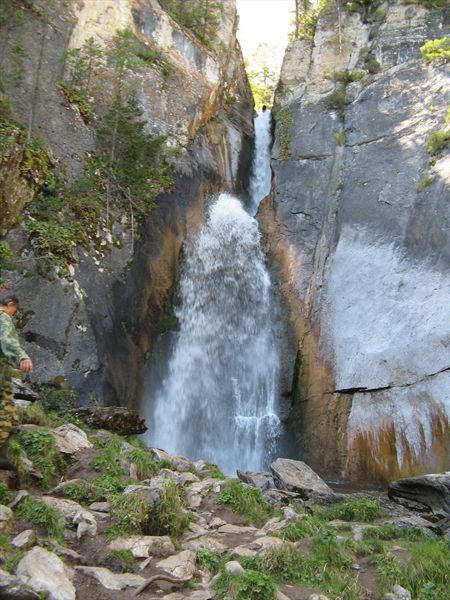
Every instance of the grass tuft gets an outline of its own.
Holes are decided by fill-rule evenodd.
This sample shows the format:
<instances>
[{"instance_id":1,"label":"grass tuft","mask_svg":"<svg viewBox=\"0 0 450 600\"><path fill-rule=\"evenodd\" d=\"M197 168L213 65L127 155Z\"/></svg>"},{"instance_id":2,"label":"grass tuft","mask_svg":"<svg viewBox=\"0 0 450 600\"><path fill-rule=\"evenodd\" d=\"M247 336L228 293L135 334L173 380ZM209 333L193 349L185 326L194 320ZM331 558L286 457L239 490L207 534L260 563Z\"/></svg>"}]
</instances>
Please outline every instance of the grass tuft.
<instances>
[{"instance_id":1,"label":"grass tuft","mask_svg":"<svg viewBox=\"0 0 450 600\"><path fill-rule=\"evenodd\" d=\"M178 539L188 529L191 518L190 514L184 510L182 501L176 485L174 481L169 481L166 487L159 503L154 506L150 511L149 526L149 533L153 535L168 535Z\"/></svg>"},{"instance_id":2,"label":"grass tuft","mask_svg":"<svg viewBox=\"0 0 450 600\"><path fill-rule=\"evenodd\" d=\"M338 519L346 521L356 521L368 523L381 516L382 512L380 503L378 501L367 498L356 498L341 502L340 502L324 510L323 515L328 520Z\"/></svg>"},{"instance_id":3,"label":"grass tuft","mask_svg":"<svg viewBox=\"0 0 450 600\"><path fill-rule=\"evenodd\" d=\"M14 508L15 515L18 520L33 523L44 528L48 536L59 541L63 541L63 536L65 521L64 516L56 509L48 506L43 502L30 498L26 498Z\"/></svg>"},{"instance_id":4,"label":"grass tuft","mask_svg":"<svg viewBox=\"0 0 450 600\"><path fill-rule=\"evenodd\" d=\"M228 481L218 498L218 503L229 508L234 512L240 515L246 524L252 524L256 526L261 526L271 517L271 512L265 503L262 494L260 490L237 481Z\"/></svg>"}]
</instances>

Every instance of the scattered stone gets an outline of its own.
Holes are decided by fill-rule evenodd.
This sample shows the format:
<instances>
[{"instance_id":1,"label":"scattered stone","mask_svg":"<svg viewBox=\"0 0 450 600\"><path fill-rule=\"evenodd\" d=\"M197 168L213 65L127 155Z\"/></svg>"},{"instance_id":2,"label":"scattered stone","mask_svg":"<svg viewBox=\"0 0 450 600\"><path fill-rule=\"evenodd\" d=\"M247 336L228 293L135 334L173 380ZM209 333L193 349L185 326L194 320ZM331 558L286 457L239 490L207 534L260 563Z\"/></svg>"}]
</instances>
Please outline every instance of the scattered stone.
<instances>
[{"instance_id":1,"label":"scattered stone","mask_svg":"<svg viewBox=\"0 0 450 600\"><path fill-rule=\"evenodd\" d=\"M321 594L311 594L308 598L308 600L330 600L329 597L326 596Z\"/></svg>"},{"instance_id":2,"label":"scattered stone","mask_svg":"<svg viewBox=\"0 0 450 600\"><path fill-rule=\"evenodd\" d=\"M190 460L183 456L168 453L163 450L155 448L150 448L149 450L154 459L158 461L167 461L171 463L181 472L185 472L192 468L192 464Z\"/></svg>"},{"instance_id":3,"label":"scattered stone","mask_svg":"<svg viewBox=\"0 0 450 600\"><path fill-rule=\"evenodd\" d=\"M221 543L214 535L205 535L187 541L183 543L183 548L189 550L196 551L206 549L222 554L226 552L228 548L225 544Z\"/></svg>"},{"instance_id":4,"label":"scattered stone","mask_svg":"<svg viewBox=\"0 0 450 600\"><path fill-rule=\"evenodd\" d=\"M222 526L225 525L226 525L226 521L223 520L223 519L216 517L210 521L209 526L208 524L209 529L217 529Z\"/></svg>"},{"instance_id":5,"label":"scattered stone","mask_svg":"<svg viewBox=\"0 0 450 600\"><path fill-rule=\"evenodd\" d=\"M4 534L12 532L14 528L15 522L13 511L8 507L4 505L0 505L0 533Z\"/></svg>"},{"instance_id":6,"label":"scattered stone","mask_svg":"<svg viewBox=\"0 0 450 600\"><path fill-rule=\"evenodd\" d=\"M241 566L239 562L235 561L230 561L225 564L225 570L228 574L236 576L243 576L245 573L245 569Z\"/></svg>"},{"instance_id":7,"label":"scattered stone","mask_svg":"<svg viewBox=\"0 0 450 600\"><path fill-rule=\"evenodd\" d=\"M178 553L162 561L160 561L156 564L156 568L164 571L174 577L181 579L189 579L194 575L195 569L195 556L194 552L187 550Z\"/></svg>"},{"instance_id":8,"label":"scattered stone","mask_svg":"<svg viewBox=\"0 0 450 600\"><path fill-rule=\"evenodd\" d=\"M46 592L48 600L75 600L76 594L75 589L70 580L73 576L72 572L61 560L57 555L42 548L36 546L27 553L17 566L16 574L24 583L28 585L36 592Z\"/></svg>"},{"instance_id":9,"label":"scattered stone","mask_svg":"<svg viewBox=\"0 0 450 600\"><path fill-rule=\"evenodd\" d=\"M78 525L77 530L77 538L80 539L83 535L87 534L91 536L95 536L97 532L97 523L94 515L77 503L68 499L55 498L51 496L43 496L42 501L47 505L60 511L64 516L68 520L73 524Z\"/></svg>"},{"instance_id":10,"label":"scattered stone","mask_svg":"<svg viewBox=\"0 0 450 600\"><path fill-rule=\"evenodd\" d=\"M88 440L86 433L81 429L72 423L68 423L54 429L50 430L60 451L65 454L73 454L83 449L91 448L93 447L92 443Z\"/></svg>"},{"instance_id":11,"label":"scattered stone","mask_svg":"<svg viewBox=\"0 0 450 600\"><path fill-rule=\"evenodd\" d=\"M153 506L159 503L168 484L169 480L163 477L157 476L150 480L146 480L147 485L128 485L122 493L127 494L139 492L151 506Z\"/></svg>"},{"instance_id":12,"label":"scattered stone","mask_svg":"<svg viewBox=\"0 0 450 600\"><path fill-rule=\"evenodd\" d=\"M267 489L274 488L275 486L273 478L271 474L267 472L243 472L238 469L237 474L238 478L245 483L246 483L258 488L263 491Z\"/></svg>"},{"instance_id":13,"label":"scattered stone","mask_svg":"<svg viewBox=\"0 0 450 600\"><path fill-rule=\"evenodd\" d=\"M305 499L313 498L318 495L334 495L331 489L305 462L280 458L272 463L271 468L275 484L278 489L299 493Z\"/></svg>"},{"instance_id":14,"label":"scattered stone","mask_svg":"<svg viewBox=\"0 0 450 600\"><path fill-rule=\"evenodd\" d=\"M200 481L199 477L188 471L187 472L183 472L179 474L179 482L181 486L192 483Z\"/></svg>"},{"instance_id":15,"label":"scattered stone","mask_svg":"<svg viewBox=\"0 0 450 600\"><path fill-rule=\"evenodd\" d=\"M105 588L111 590L122 590L128 587L137 587L141 585L145 582L145 578L139 575L135 575L130 573L118 574L112 572L108 569L101 567L76 566L75 568L76 574L82 573L95 579Z\"/></svg>"},{"instance_id":16,"label":"scattered stone","mask_svg":"<svg viewBox=\"0 0 450 600\"><path fill-rule=\"evenodd\" d=\"M391 519L386 519L381 522L381 524L389 523L401 529L410 528L417 528L421 529L424 533L430 537L436 537L432 530L436 529L436 524L430 522L423 518L418 515L411 515L413 514L406 516L395 517Z\"/></svg>"},{"instance_id":17,"label":"scattered stone","mask_svg":"<svg viewBox=\"0 0 450 600\"><path fill-rule=\"evenodd\" d=\"M422 476L400 479L391 483L388 488L388 495L390 499L401 504L409 506L412 502L417 510L425 512L431 511L433 514L445 517L450 516L450 472L443 474L430 474Z\"/></svg>"},{"instance_id":18,"label":"scattered stone","mask_svg":"<svg viewBox=\"0 0 450 600\"><path fill-rule=\"evenodd\" d=\"M124 436L144 433L147 429L144 419L134 410L123 407L85 407L70 410L69 413L80 419L90 427L103 429L117 433Z\"/></svg>"},{"instance_id":19,"label":"scattered stone","mask_svg":"<svg viewBox=\"0 0 450 600\"><path fill-rule=\"evenodd\" d=\"M384 597L385 600L411 600L411 593L407 590L399 585L395 585L392 593L385 594Z\"/></svg>"},{"instance_id":20,"label":"scattered stone","mask_svg":"<svg viewBox=\"0 0 450 600\"><path fill-rule=\"evenodd\" d=\"M148 567L152 560L152 557L149 557L141 562L139 566L139 570L141 570L141 571Z\"/></svg>"},{"instance_id":21,"label":"scattered stone","mask_svg":"<svg viewBox=\"0 0 450 600\"><path fill-rule=\"evenodd\" d=\"M279 538L271 536L261 537L256 539L248 545L251 549L255 549L257 552L257 554L263 554L270 550L279 548L289 543Z\"/></svg>"},{"instance_id":22,"label":"scattered stone","mask_svg":"<svg viewBox=\"0 0 450 600\"><path fill-rule=\"evenodd\" d=\"M285 520L289 522L296 521L298 517L298 515L295 510L294 510L289 506L283 508L283 512Z\"/></svg>"},{"instance_id":23,"label":"scattered stone","mask_svg":"<svg viewBox=\"0 0 450 600\"><path fill-rule=\"evenodd\" d=\"M275 489L271 489L263 491L263 496L264 500L269 507L272 508L280 507L285 504L289 502L294 503L299 507L302 505L302 501L298 493Z\"/></svg>"},{"instance_id":24,"label":"scattered stone","mask_svg":"<svg viewBox=\"0 0 450 600\"><path fill-rule=\"evenodd\" d=\"M27 549L31 547L37 543L37 539L34 530L29 529L23 531L15 537L12 541L12 546L17 549L21 549L23 550Z\"/></svg>"},{"instance_id":25,"label":"scattered stone","mask_svg":"<svg viewBox=\"0 0 450 600\"><path fill-rule=\"evenodd\" d=\"M223 534L243 535L248 534L255 534L258 530L257 528L253 527L239 526L231 524L227 524L218 528L218 533Z\"/></svg>"},{"instance_id":26,"label":"scattered stone","mask_svg":"<svg viewBox=\"0 0 450 600\"><path fill-rule=\"evenodd\" d=\"M192 484L188 487L186 498L186 502L188 507L194 510L199 508L203 499L209 492L211 488L211 480L208 479Z\"/></svg>"},{"instance_id":27,"label":"scattered stone","mask_svg":"<svg viewBox=\"0 0 450 600\"><path fill-rule=\"evenodd\" d=\"M14 400L20 400L29 402L30 404L36 401L40 400L40 395L33 390L28 384L17 378L12 378L12 385Z\"/></svg>"},{"instance_id":28,"label":"scattered stone","mask_svg":"<svg viewBox=\"0 0 450 600\"><path fill-rule=\"evenodd\" d=\"M288 522L277 517L274 517L267 522L256 534L258 536L264 536L268 534L278 532L284 529L288 524Z\"/></svg>"},{"instance_id":29,"label":"scattered stone","mask_svg":"<svg viewBox=\"0 0 450 600\"><path fill-rule=\"evenodd\" d=\"M90 510L103 513L109 513L110 509L109 506L109 502L93 502L89 507Z\"/></svg>"},{"instance_id":30,"label":"scattered stone","mask_svg":"<svg viewBox=\"0 0 450 600\"><path fill-rule=\"evenodd\" d=\"M65 558L66 558L75 564L79 564L84 562L83 556L71 549L61 545L56 542L50 539L49 542L54 551Z\"/></svg>"},{"instance_id":31,"label":"scattered stone","mask_svg":"<svg viewBox=\"0 0 450 600\"><path fill-rule=\"evenodd\" d=\"M15 508L22 500L26 498L30 495L28 491L23 489L18 491L14 499L9 505L10 508Z\"/></svg>"},{"instance_id":32,"label":"scattered stone","mask_svg":"<svg viewBox=\"0 0 450 600\"><path fill-rule=\"evenodd\" d=\"M40 600L40 595L21 581L18 577L0 569L0 598L7 600Z\"/></svg>"},{"instance_id":33,"label":"scattered stone","mask_svg":"<svg viewBox=\"0 0 450 600\"><path fill-rule=\"evenodd\" d=\"M280 591L278 591L276 595L276 600L290 600L287 596Z\"/></svg>"},{"instance_id":34,"label":"scattered stone","mask_svg":"<svg viewBox=\"0 0 450 600\"><path fill-rule=\"evenodd\" d=\"M257 552L256 550L248 547L248 545L241 545L234 548L231 552L231 557L233 558L240 559L248 557L256 556Z\"/></svg>"},{"instance_id":35,"label":"scattered stone","mask_svg":"<svg viewBox=\"0 0 450 600\"><path fill-rule=\"evenodd\" d=\"M109 550L130 550L135 558L148 558L152 556L166 557L174 553L175 549L171 539L167 536L131 536L129 537L121 537L117 538L110 543L108 547Z\"/></svg>"}]
</instances>

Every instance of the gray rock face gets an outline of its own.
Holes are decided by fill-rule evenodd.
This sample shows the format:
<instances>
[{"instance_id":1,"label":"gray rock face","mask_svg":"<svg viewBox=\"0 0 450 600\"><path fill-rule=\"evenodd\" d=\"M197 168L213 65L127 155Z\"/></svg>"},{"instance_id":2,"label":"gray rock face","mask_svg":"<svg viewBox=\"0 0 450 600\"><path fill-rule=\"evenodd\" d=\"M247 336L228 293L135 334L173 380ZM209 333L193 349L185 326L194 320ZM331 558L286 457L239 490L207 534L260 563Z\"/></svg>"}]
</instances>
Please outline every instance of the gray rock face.
<instances>
[{"instance_id":1,"label":"gray rock face","mask_svg":"<svg viewBox=\"0 0 450 600\"><path fill-rule=\"evenodd\" d=\"M35 547L24 555L16 570L16 575L36 592L44 592L50 600L75 600L76 593L74 587L71 582L72 572L61 560L57 555L39 547Z\"/></svg>"},{"instance_id":2,"label":"gray rock face","mask_svg":"<svg viewBox=\"0 0 450 600\"><path fill-rule=\"evenodd\" d=\"M4 600L39 600L40 597L38 593L34 591L28 586L23 583L19 578L1 569L0 570L0 597Z\"/></svg>"},{"instance_id":3,"label":"gray rock face","mask_svg":"<svg viewBox=\"0 0 450 600\"><path fill-rule=\"evenodd\" d=\"M279 458L271 464L271 469L276 487L280 489L299 493L303 498L308 499L321 495L333 495L333 490L307 465L301 461Z\"/></svg>"},{"instance_id":4,"label":"gray rock face","mask_svg":"<svg viewBox=\"0 0 450 600\"><path fill-rule=\"evenodd\" d=\"M273 479L270 473L264 472L259 473L253 472L243 472L237 469L237 475L240 480L244 482L252 485L262 490L273 488L274 484Z\"/></svg>"},{"instance_id":5,"label":"gray rock face","mask_svg":"<svg viewBox=\"0 0 450 600\"><path fill-rule=\"evenodd\" d=\"M426 144L429 134L443 127L449 86L448 70L442 65L427 66L421 59L419 49L426 39L440 38L448 25L448 12L391 3L385 15L377 24L363 23L357 15L341 14L341 47L333 10L320 21L313 46L297 41L286 54L280 81L290 90L277 98L276 135L273 151L274 195L260 213L269 251L277 267L281 293L285 296L298 345L301 368L292 395L299 401L292 415L302 455L317 470L353 478L390 480L418 469L441 471L448 467L448 429L450 360L446 351L450 338L447 306L449 244L446 211L449 195L449 155L443 155L430 167ZM347 101L342 120L337 111L325 108L324 100L335 87L331 72L364 69L368 52L382 64L380 74L368 74L345 89ZM415 187L428 177L430 184L420 192ZM288 368L292 370L297 348L293 347Z\"/></svg>"}]
</instances>

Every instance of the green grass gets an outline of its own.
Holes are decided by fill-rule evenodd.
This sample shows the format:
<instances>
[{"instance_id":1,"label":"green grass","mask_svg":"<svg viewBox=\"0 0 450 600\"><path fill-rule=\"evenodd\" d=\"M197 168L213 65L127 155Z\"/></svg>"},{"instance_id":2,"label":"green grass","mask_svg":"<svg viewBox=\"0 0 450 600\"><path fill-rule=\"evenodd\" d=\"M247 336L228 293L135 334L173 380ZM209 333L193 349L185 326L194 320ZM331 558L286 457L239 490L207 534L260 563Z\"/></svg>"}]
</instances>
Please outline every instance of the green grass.
<instances>
[{"instance_id":1,"label":"green grass","mask_svg":"<svg viewBox=\"0 0 450 600\"><path fill-rule=\"evenodd\" d=\"M322 531L324 524L323 520L317 515L305 512L301 512L295 522L289 525L275 535L275 536L287 541L295 542L301 539L307 538L315 535Z\"/></svg>"},{"instance_id":2,"label":"green grass","mask_svg":"<svg viewBox=\"0 0 450 600\"><path fill-rule=\"evenodd\" d=\"M59 494L60 494L76 502L86 505L105 500L108 493L105 489L101 489L87 481L81 480L79 481L64 483L64 482L59 485Z\"/></svg>"},{"instance_id":3,"label":"green grass","mask_svg":"<svg viewBox=\"0 0 450 600\"><path fill-rule=\"evenodd\" d=\"M436 39L427 41L420 49L422 54L422 58L427 62L436 62L434 61L445 62L450 61L450 37L447 36L440 39Z\"/></svg>"},{"instance_id":4,"label":"green grass","mask_svg":"<svg viewBox=\"0 0 450 600\"><path fill-rule=\"evenodd\" d=\"M5 505L9 504L13 498L13 494L10 492L8 487L5 483L1 482L0 483L0 504Z\"/></svg>"},{"instance_id":5,"label":"green grass","mask_svg":"<svg viewBox=\"0 0 450 600\"><path fill-rule=\"evenodd\" d=\"M131 550L129 549L117 549L109 551L107 558L111 560L118 561L123 572L132 572L135 566L136 562Z\"/></svg>"},{"instance_id":6,"label":"green grass","mask_svg":"<svg viewBox=\"0 0 450 600\"><path fill-rule=\"evenodd\" d=\"M400 584L409 589L412 593L413 597L424 598L426 591L430 598L438 598L444 600L447 596L450 583L450 555L448 542L444 540L439 539L422 542L408 547L410 554L407 564L403 567L400 579Z\"/></svg>"},{"instance_id":7,"label":"green grass","mask_svg":"<svg viewBox=\"0 0 450 600\"><path fill-rule=\"evenodd\" d=\"M443 154L444 150L449 146L450 142L450 129L448 130L439 130L431 134L427 140L426 149L428 153L434 156L439 157Z\"/></svg>"},{"instance_id":8,"label":"green grass","mask_svg":"<svg viewBox=\"0 0 450 600\"><path fill-rule=\"evenodd\" d=\"M225 476L217 465L210 463L206 463L206 467L208 471L208 476L212 478L216 478L217 479L222 480L226 479L226 476Z\"/></svg>"},{"instance_id":9,"label":"green grass","mask_svg":"<svg viewBox=\"0 0 450 600\"><path fill-rule=\"evenodd\" d=\"M240 516L246 524L251 524L260 527L270 518L272 513L265 503L261 492L259 489L245 485L237 481L228 481L218 498L218 503L229 508Z\"/></svg>"},{"instance_id":10,"label":"green grass","mask_svg":"<svg viewBox=\"0 0 450 600\"><path fill-rule=\"evenodd\" d=\"M312 550L314 558L317 562L340 568L348 568L352 563L353 558L346 545L338 542L336 532L332 530L328 529L321 534L315 537L312 544Z\"/></svg>"},{"instance_id":11,"label":"green grass","mask_svg":"<svg viewBox=\"0 0 450 600\"><path fill-rule=\"evenodd\" d=\"M124 439L117 435L111 435L106 443L103 447L102 451L91 463L95 470L101 471L101 475L94 479L93 483L98 486L106 489L112 492L118 492L123 490L124 486L123 479L126 476L121 455L123 448Z\"/></svg>"},{"instance_id":12,"label":"green grass","mask_svg":"<svg viewBox=\"0 0 450 600\"><path fill-rule=\"evenodd\" d=\"M15 434L15 439L23 448L27 456L33 463L34 467L38 470L41 475L40 484L43 488L48 488L53 478L63 471L66 464L65 458L61 454L58 449L54 438L48 429L42 428L29 431L20 431Z\"/></svg>"},{"instance_id":13,"label":"green grass","mask_svg":"<svg viewBox=\"0 0 450 600\"><path fill-rule=\"evenodd\" d=\"M428 187L432 184L434 180L434 176L430 176L421 180L416 186L416 191L419 193Z\"/></svg>"},{"instance_id":14,"label":"green grass","mask_svg":"<svg viewBox=\"0 0 450 600\"><path fill-rule=\"evenodd\" d=\"M242 576L234 576L226 573L222 573L214 586L219 598L241 600L274 600L276 597L277 588L270 578L264 573L254 570L248 569Z\"/></svg>"},{"instance_id":15,"label":"green grass","mask_svg":"<svg viewBox=\"0 0 450 600\"><path fill-rule=\"evenodd\" d=\"M395 526L394 524L389 523L378 527L369 528L363 531L363 539L370 542L371 541L389 540L400 539L414 541L420 541L429 539L426 533L422 530L418 528L400 528Z\"/></svg>"},{"instance_id":16,"label":"green grass","mask_svg":"<svg viewBox=\"0 0 450 600\"><path fill-rule=\"evenodd\" d=\"M141 480L146 479L157 474L159 470L159 465L151 456L148 450L137 447L136 446L133 450L129 451L126 455L127 460L134 464L136 468L137 479Z\"/></svg>"},{"instance_id":17,"label":"green grass","mask_svg":"<svg viewBox=\"0 0 450 600\"><path fill-rule=\"evenodd\" d=\"M219 553L205 548L197 551L196 556L196 563L199 568L205 569L209 570L211 574L215 574L219 571L224 559L222 557Z\"/></svg>"},{"instance_id":18,"label":"green grass","mask_svg":"<svg viewBox=\"0 0 450 600\"><path fill-rule=\"evenodd\" d=\"M188 529L192 515L184 510L183 503L176 485L174 481L170 480L167 484L161 498L160 502L151 508L149 520L149 533L152 535L168 535L176 539L180 537Z\"/></svg>"},{"instance_id":19,"label":"green grass","mask_svg":"<svg viewBox=\"0 0 450 600\"><path fill-rule=\"evenodd\" d=\"M109 501L110 507L110 514L113 520L113 524L109 532L109 537L116 537L121 535L134 534L142 534L147 533L149 521L150 510L150 506L141 493L136 492L127 494L120 494L112 496Z\"/></svg>"},{"instance_id":20,"label":"green grass","mask_svg":"<svg viewBox=\"0 0 450 600\"><path fill-rule=\"evenodd\" d=\"M369 523L381 516L382 512L380 503L378 501L366 498L355 498L347 501L336 503L323 511L323 516L328 520L340 519L346 521L357 521L365 523Z\"/></svg>"},{"instance_id":21,"label":"green grass","mask_svg":"<svg viewBox=\"0 0 450 600\"><path fill-rule=\"evenodd\" d=\"M65 522L64 516L56 509L48 506L43 502L30 498L26 498L15 507L14 512L17 520L33 523L44 528L48 536L59 541L63 541L63 534Z\"/></svg>"}]
</instances>

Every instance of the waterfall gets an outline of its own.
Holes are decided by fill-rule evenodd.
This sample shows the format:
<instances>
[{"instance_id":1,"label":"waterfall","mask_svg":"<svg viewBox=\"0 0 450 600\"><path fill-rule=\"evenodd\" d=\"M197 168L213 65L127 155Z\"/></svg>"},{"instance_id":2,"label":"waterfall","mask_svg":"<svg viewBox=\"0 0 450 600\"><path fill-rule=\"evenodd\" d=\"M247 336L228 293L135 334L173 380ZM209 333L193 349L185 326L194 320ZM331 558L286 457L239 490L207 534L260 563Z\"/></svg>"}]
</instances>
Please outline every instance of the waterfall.
<instances>
[{"instance_id":1,"label":"waterfall","mask_svg":"<svg viewBox=\"0 0 450 600\"><path fill-rule=\"evenodd\" d=\"M254 122L255 132L255 151L250 182L250 202L249 211L252 216L256 214L261 200L270 193L271 181L271 171L270 166L271 150L271 110L261 111L257 115Z\"/></svg>"},{"instance_id":2,"label":"waterfall","mask_svg":"<svg viewBox=\"0 0 450 600\"><path fill-rule=\"evenodd\" d=\"M256 220L245 210L237 198L223 192L210 207L207 220L198 236L188 244L179 287L180 302L177 311L179 330L174 338L166 371L147 405L150 430L146 440L150 445L188 456L191 460L204 459L217 464L228 474L233 474L236 468L255 471L266 468L273 457L281 428L277 413L279 359L273 325L273 311L271 299L271 284L260 245L260 234ZM255 184L252 189L263 189Z\"/></svg>"}]
</instances>

